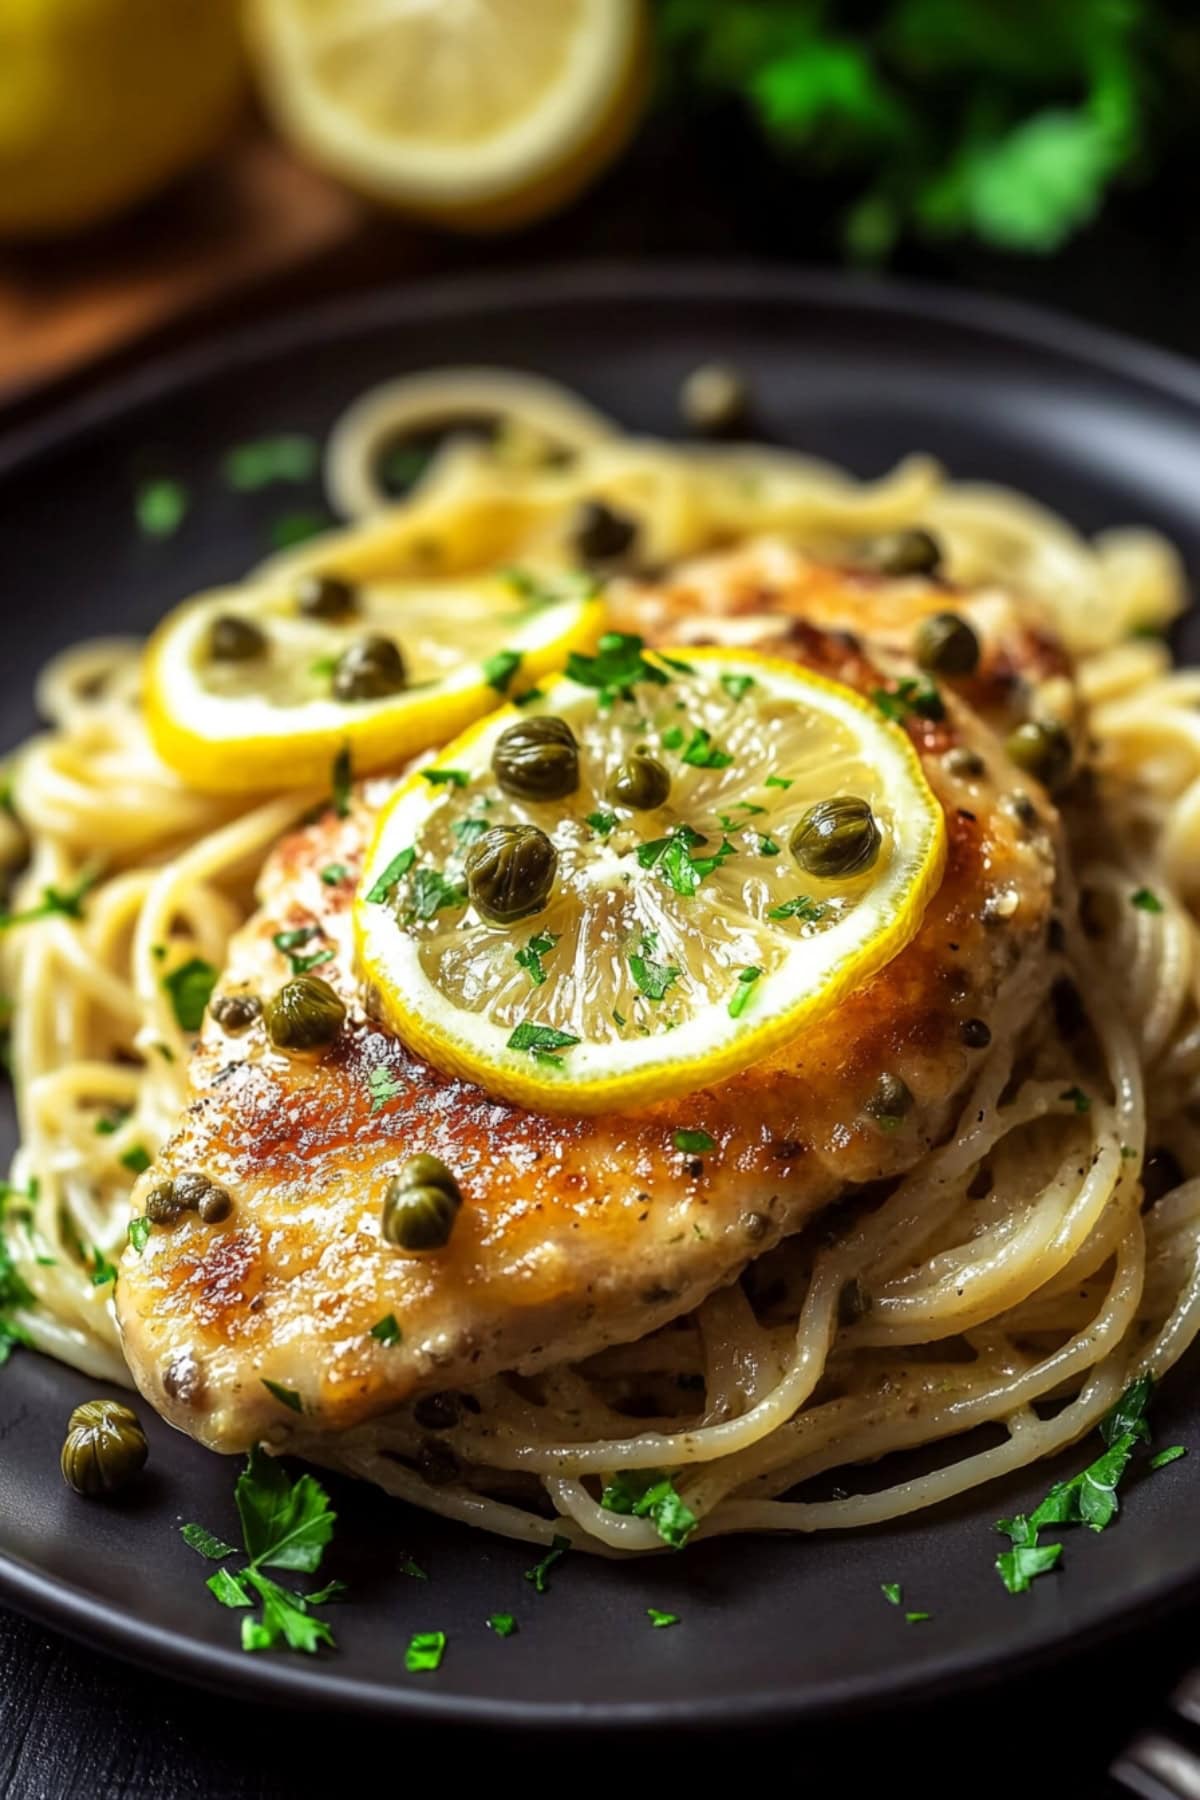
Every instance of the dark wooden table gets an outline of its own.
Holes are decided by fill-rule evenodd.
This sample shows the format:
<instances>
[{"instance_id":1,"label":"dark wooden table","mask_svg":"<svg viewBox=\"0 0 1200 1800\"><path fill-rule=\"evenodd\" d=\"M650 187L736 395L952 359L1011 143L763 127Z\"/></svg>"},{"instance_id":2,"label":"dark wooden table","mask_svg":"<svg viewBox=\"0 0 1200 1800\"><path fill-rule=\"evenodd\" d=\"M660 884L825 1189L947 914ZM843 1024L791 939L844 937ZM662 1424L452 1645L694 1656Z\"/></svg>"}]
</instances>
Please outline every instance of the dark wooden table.
<instances>
[{"instance_id":1,"label":"dark wooden table","mask_svg":"<svg viewBox=\"0 0 1200 1800\"><path fill-rule=\"evenodd\" d=\"M675 1792L696 1767L713 1783L727 1770L745 1781L747 1745L729 1740L690 1745L609 1742L585 1758L531 1735L505 1740L281 1713L186 1689L113 1662L0 1610L0 1800L172 1800L185 1796L261 1800L417 1783L428 1792L462 1779L575 1782L595 1769L617 1791L669 1780ZM123 364L237 317L425 268L452 269L619 255L747 255L794 261L833 260L820 195L793 186L761 158L750 139L709 120L653 123L630 159L569 215L500 245L462 245L417 238L402 228L374 223L294 274L194 308L108 361ZM757 1742L750 1752L776 1783L855 1797L899 1784L931 1795L1101 1797L1111 1791L1103 1771L1129 1735L1154 1719L1178 1675L1200 1656L1200 1610L1192 1609L1067 1664L960 1698L861 1723ZM977 251L907 252L900 272L1035 300L1200 356L1200 239L1180 227L1195 211L1182 172L1151 196L1121 196L1104 221L1053 262L1016 262ZM45 394L22 402L23 415L53 399Z\"/></svg>"}]
</instances>

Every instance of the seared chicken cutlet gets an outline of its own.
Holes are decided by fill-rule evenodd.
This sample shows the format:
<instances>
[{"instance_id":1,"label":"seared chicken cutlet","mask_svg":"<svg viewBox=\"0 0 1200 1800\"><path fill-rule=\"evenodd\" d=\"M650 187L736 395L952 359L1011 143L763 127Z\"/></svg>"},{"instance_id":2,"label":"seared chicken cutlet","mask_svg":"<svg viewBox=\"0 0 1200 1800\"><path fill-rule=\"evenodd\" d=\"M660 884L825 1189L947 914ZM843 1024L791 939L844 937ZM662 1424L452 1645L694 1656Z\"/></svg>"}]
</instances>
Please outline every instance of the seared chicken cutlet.
<instances>
[{"instance_id":1,"label":"seared chicken cutlet","mask_svg":"<svg viewBox=\"0 0 1200 1800\"><path fill-rule=\"evenodd\" d=\"M332 955L319 969L348 1006L347 1025L321 1060L288 1059L273 1049L260 1020L233 1036L208 1017L191 1065L192 1103L134 1202L163 1180L198 1171L230 1193L231 1212L213 1224L190 1212L125 1258L116 1297L125 1349L140 1389L169 1420L225 1452L356 1425L425 1390L470 1387L504 1370L530 1372L640 1337L689 1309L851 1185L903 1174L945 1133L1006 989L1038 975L1055 888L1055 814L1046 796L1007 760L998 736L1026 707L1029 686L1045 687L1064 711L1071 695L1064 660L1003 594L954 597L976 628L984 654L938 721L913 714L905 723L947 819L947 868L914 938L890 963L782 1051L714 1088L619 1114L577 1117L527 1111L432 1069L372 1019L354 971L350 907L374 817L392 784L376 779L358 790L346 819L329 812L280 844L261 874L259 911L233 941L217 994L272 993L290 973L276 935L317 925ZM726 641L790 658L868 695L910 673L913 624L948 604L946 588L922 578L895 583L815 564L782 545L766 544L697 564L657 584L623 583L612 597L616 622L656 643ZM380 1236L381 1201L390 1176L417 1152L440 1157L456 1174L464 1201L448 1246L430 1257L400 1255ZM913 1100L896 1129L882 1130L870 1104L885 1081L904 1082ZM713 1143L699 1156L675 1146L681 1124ZM384 1343L371 1332L391 1318L400 1336Z\"/></svg>"}]
</instances>

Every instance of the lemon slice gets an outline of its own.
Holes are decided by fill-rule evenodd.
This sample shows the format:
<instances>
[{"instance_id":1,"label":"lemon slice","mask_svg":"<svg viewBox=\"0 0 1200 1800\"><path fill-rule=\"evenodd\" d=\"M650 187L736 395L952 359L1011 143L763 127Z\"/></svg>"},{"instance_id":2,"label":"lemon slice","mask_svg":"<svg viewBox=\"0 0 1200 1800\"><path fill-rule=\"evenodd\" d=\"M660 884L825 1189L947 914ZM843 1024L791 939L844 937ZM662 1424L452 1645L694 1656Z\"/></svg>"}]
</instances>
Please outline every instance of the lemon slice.
<instances>
[{"instance_id":1,"label":"lemon slice","mask_svg":"<svg viewBox=\"0 0 1200 1800\"><path fill-rule=\"evenodd\" d=\"M356 900L355 925L360 970L395 1033L437 1067L527 1106L584 1113L649 1102L710 1085L774 1051L898 953L915 932L944 863L944 818L907 736L860 696L791 663L726 649L646 652L638 639L609 632L594 657L577 655L531 706L504 708L478 723L398 789L381 816ZM512 727L550 717L566 723L577 744L578 785L559 800L514 798L496 778L493 756L512 787ZM541 909L504 924L479 909L513 904L479 866L500 827L536 827L553 845L553 859L535 839L531 868L555 870ZM837 798L869 806L854 871L837 875L816 842L810 809ZM662 805L638 811L611 798L613 772L638 753L651 756L670 780ZM824 865L819 875L797 861L792 837L808 821L800 855Z\"/></svg>"},{"instance_id":2,"label":"lemon slice","mask_svg":"<svg viewBox=\"0 0 1200 1800\"><path fill-rule=\"evenodd\" d=\"M283 133L314 161L374 198L466 228L494 229L528 219L564 202L616 153L635 123L645 87L643 0L461 0L396 4L396 0L256 0L250 12L251 33L266 101Z\"/></svg>"},{"instance_id":3,"label":"lemon slice","mask_svg":"<svg viewBox=\"0 0 1200 1800\"><path fill-rule=\"evenodd\" d=\"M350 588L353 610L323 618L301 610L306 581L321 579L310 563L307 571L277 567L261 585L211 592L169 614L152 639L147 654L144 700L151 739L160 756L198 790L221 792L318 785L328 780L332 762L344 749L359 775L436 745L497 705L503 694L520 692L565 663L570 651L592 647L601 628L603 609L587 577L566 570L549 585L534 586L503 574L434 580L363 579ZM383 638L398 649L400 662L382 670L386 692L346 692L346 656L352 676L360 645ZM213 655L224 637L225 647L250 653Z\"/></svg>"}]
</instances>

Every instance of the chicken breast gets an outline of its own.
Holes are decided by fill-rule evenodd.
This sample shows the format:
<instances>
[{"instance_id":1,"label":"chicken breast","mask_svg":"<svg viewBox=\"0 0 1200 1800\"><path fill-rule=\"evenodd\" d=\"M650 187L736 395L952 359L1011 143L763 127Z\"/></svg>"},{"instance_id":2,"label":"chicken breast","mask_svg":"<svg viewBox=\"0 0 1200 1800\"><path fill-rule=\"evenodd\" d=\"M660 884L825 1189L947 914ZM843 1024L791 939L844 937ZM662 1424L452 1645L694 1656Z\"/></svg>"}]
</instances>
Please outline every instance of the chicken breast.
<instances>
[{"instance_id":1,"label":"chicken breast","mask_svg":"<svg viewBox=\"0 0 1200 1800\"><path fill-rule=\"evenodd\" d=\"M863 988L784 1052L716 1088L616 1116L576 1118L526 1112L429 1068L369 1017L353 971L350 922L353 893L373 817L392 784L376 779L357 791L346 819L327 813L281 843L261 873L259 910L234 940L218 993L271 993L289 974L274 934L316 924L334 956L319 969L348 1003L348 1024L322 1061L290 1060L272 1050L261 1023L234 1037L207 1018L189 1070L193 1099L155 1167L141 1178L135 1202L163 1178L200 1170L231 1193L232 1213L215 1225L188 1214L124 1258L116 1298L126 1353L141 1392L173 1423L222 1452L353 1426L423 1390L469 1387L505 1369L527 1372L639 1337L688 1309L851 1185L902 1174L946 1133L1006 986L1039 979L1055 887L1055 813L1040 790L1031 799L988 722L1002 726L1029 683L1066 683L1061 653L1024 626L1012 605L996 595L973 606L986 654L939 723L913 717L908 727L948 819L949 854L944 879L913 942ZM620 622L660 642L722 639L763 646L870 693L901 666L914 620L947 604L946 590L928 582L890 583L812 564L777 545L705 563L657 585L626 584L613 600ZM432 1152L455 1170L465 1199L447 1248L408 1256L381 1239L380 1211L387 1180L415 1152ZM898 1129L885 1132L865 1109L882 1075L905 1081L915 1102ZM707 1132L716 1147L697 1158L673 1147L679 1128ZM383 1343L371 1331L391 1316L401 1335Z\"/></svg>"}]
</instances>

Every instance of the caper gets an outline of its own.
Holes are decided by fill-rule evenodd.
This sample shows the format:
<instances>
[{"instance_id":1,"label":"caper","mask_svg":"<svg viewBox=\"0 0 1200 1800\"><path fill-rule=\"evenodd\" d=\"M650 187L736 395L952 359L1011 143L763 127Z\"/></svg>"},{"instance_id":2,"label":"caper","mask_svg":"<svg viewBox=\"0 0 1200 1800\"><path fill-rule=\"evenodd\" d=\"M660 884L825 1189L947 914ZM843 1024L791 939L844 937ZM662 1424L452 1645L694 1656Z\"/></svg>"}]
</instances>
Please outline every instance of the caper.
<instances>
[{"instance_id":1,"label":"caper","mask_svg":"<svg viewBox=\"0 0 1200 1800\"><path fill-rule=\"evenodd\" d=\"M605 797L611 802L641 811L653 810L665 804L670 791L670 776L662 763L643 751L636 751L620 764L608 781Z\"/></svg>"},{"instance_id":2,"label":"caper","mask_svg":"<svg viewBox=\"0 0 1200 1800\"><path fill-rule=\"evenodd\" d=\"M873 866L879 854L881 834L870 805L864 800L851 796L838 796L815 804L807 810L792 832L789 847L794 858L807 873L827 880L861 873Z\"/></svg>"},{"instance_id":3,"label":"caper","mask_svg":"<svg viewBox=\"0 0 1200 1800\"><path fill-rule=\"evenodd\" d=\"M266 1004L264 1011L268 1035L276 1048L292 1051L307 1051L326 1045L335 1037L345 1019L345 1006L331 986L316 976L302 975L288 980Z\"/></svg>"},{"instance_id":4,"label":"caper","mask_svg":"<svg viewBox=\"0 0 1200 1800\"><path fill-rule=\"evenodd\" d=\"M1033 775L1052 791L1061 786L1070 772L1073 759L1073 749L1069 733L1056 721L1036 721L1030 720L1017 727L1006 740L1006 749L1010 758L1023 770Z\"/></svg>"},{"instance_id":5,"label":"caper","mask_svg":"<svg viewBox=\"0 0 1200 1800\"><path fill-rule=\"evenodd\" d=\"M692 430L701 435L718 436L731 432L745 424L749 407L749 394L746 381L736 369L726 365L712 363L698 366L685 378L680 390L680 409L685 422Z\"/></svg>"},{"instance_id":6,"label":"caper","mask_svg":"<svg viewBox=\"0 0 1200 1800\"><path fill-rule=\"evenodd\" d=\"M462 1201L456 1186L451 1190L444 1186L428 1184L408 1186L401 1175L389 1181L385 1196L382 1221L382 1233L387 1242L399 1248L414 1252L441 1249L448 1243Z\"/></svg>"},{"instance_id":7,"label":"caper","mask_svg":"<svg viewBox=\"0 0 1200 1800\"><path fill-rule=\"evenodd\" d=\"M407 1187L430 1186L442 1188L456 1200L461 1200L461 1193L453 1173L442 1160L428 1153L420 1153L406 1160L396 1179Z\"/></svg>"},{"instance_id":8,"label":"caper","mask_svg":"<svg viewBox=\"0 0 1200 1800\"><path fill-rule=\"evenodd\" d=\"M935 573L939 569L942 559L941 547L936 537L923 528L910 528L881 536L872 546L871 561L881 573L898 577Z\"/></svg>"},{"instance_id":9,"label":"caper","mask_svg":"<svg viewBox=\"0 0 1200 1800\"><path fill-rule=\"evenodd\" d=\"M963 1021L960 1027L960 1037L963 1044L969 1049L985 1049L991 1044L992 1036L990 1028L984 1020L979 1018L970 1018Z\"/></svg>"},{"instance_id":10,"label":"caper","mask_svg":"<svg viewBox=\"0 0 1200 1800\"><path fill-rule=\"evenodd\" d=\"M572 535L575 550L582 560L589 563L613 561L625 555L635 542L638 532L638 523L627 515L613 509L602 501L589 499L581 503L576 513Z\"/></svg>"},{"instance_id":11,"label":"caper","mask_svg":"<svg viewBox=\"0 0 1200 1800\"><path fill-rule=\"evenodd\" d=\"M264 654L267 648L266 634L250 620L234 614L222 614L213 621L208 638L208 654L211 659L217 661L238 662L252 660Z\"/></svg>"},{"instance_id":12,"label":"caper","mask_svg":"<svg viewBox=\"0 0 1200 1800\"><path fill-rule=\"evenodd\" d=\"M554 883L558 859L556 849L543 831L530 825L492 827L470 847L464 866L468 895L482 917L501 924L517 920L544 908Z\"/></svg>"},{"instance_id":13,"label":"caper","mask_svg":"<svg viewBox=\"0 0 1200 1800\"><path fill-rule=\"evenodd\" d=\"M349 583L333 575L310 574L301 578L296 584L295 599L298 612L309 618L331 620L345 617L356 612L358 608L356 589Z\"/></svg>"},{"instance_id":14,"label":"caper","mask_svg":"<svg viewBox=\"0 0 1200 1800\"><path fill-rule=\"evenodd\" d=\"M492 770L501 789L510 796L535 801L559 799L575 791L579 784L578 745L566 720L550 715L523 719L508 727L496 741L491 761Z\"/></svg>"},{"instance_id":15,"label":"caper","mask_svg":"<svg viewBox=\"0 0 1200 1800\"><path fill-rule=\"evenodd\" d=\"M184 1171L175 1177L173 1183L176 1202L182 1210L196 1210L213 1186L211 1179L201 1171Z\"/></svg>"},{"instance_id":16,"label":"caper","mask_svg":"<svg viewBox=\"0 0 1200 1800\"><path fill-rule=\"evenodd\" d=\"M379 698L404 690L407 678L405 664L399 648L392 639L374 633L349 646L338 659L333 670L332 695L341 702Z\"/></svg>"},{"instance_id":17,"label":"caper","mask_svg":"<svg viewBox=\"0 0 1200 1800\"><path fill-rule=\"evenodd\" d=\"M155 1224L173 1224L187 1209L187 1203L177 1198L174 1181L168 1181L155 1185L146 1196L144 1207L145 1217Z\"/></svg>"},{"instance_id":18,"label":"caper","mask_svg":"<svg viewBox=\"0 0 1200 1800\"><path fill-rule=\"evenodd\" d=\"M242 992L214 996L209 1005L210 1014L223 1031L231 1035L237 1035L247 1030L262 1013L261 1001L254 994Z\"/></svg>"},{"instance_id":19,"label":"caper","mask_svg":"<svg viewBox=\"0 0 1200 1800\"><path fill-rule=\"evenodd\" d=\"M232 1209L232 1198L226 1189L211 1184L208 1190L198 1204L198 1213L201 1220L209 1224L219 1223L229 1216Z\"/></svg>"},{"instance_id":20,"label":"caper","mask_svg":"<svg viewBox=\"0 0 1200 1800\"><path fill-rule=\"evenodd\" d=\"M885 1072L879 1077L865 1106L865 1111L881 1125L886 1128L894 1128L909 1112L913 1104L913 1097L906 1083L896 1075Z\"/></svg>"},{"instance_id":21,"label":"caper","mask_svg":"<svg viewBox=\"0 0 1200 1800\"><path fill-rule=\"evenodd\" d=\"M980 657L980 644L974 629L960 615L948 611L935 614L925 619L917 630L915 648L917 661L922 668L930 672L947 676L971 674L977 668Z\"/></svg>"},{"instance_id":22,"label":"caper","mask_svg":"<svg viewBox=\"0 0 1200 1800\"><path fill-rule=\"evenodd\" d=\"M85 1402L71 1412L59 1462L64 1480L76 1493L89 1497L108 1495L127 1485L142 1469L148 1457L148 1445L142 1426L132 1409L116 1400L104 1399Z\"/></svg>"}]
</instances>

